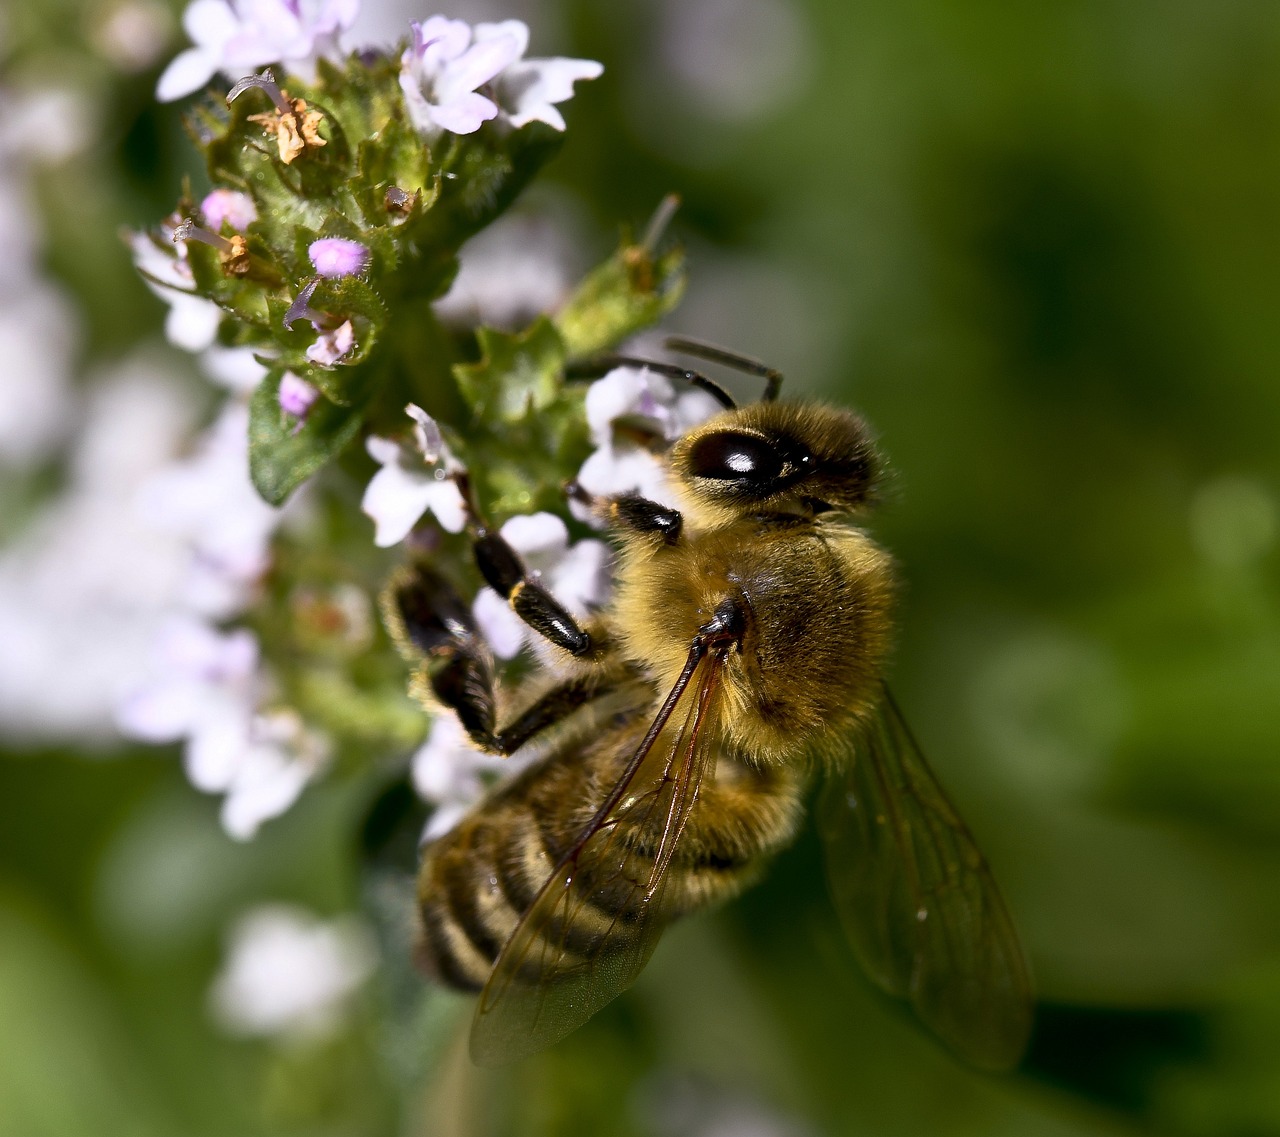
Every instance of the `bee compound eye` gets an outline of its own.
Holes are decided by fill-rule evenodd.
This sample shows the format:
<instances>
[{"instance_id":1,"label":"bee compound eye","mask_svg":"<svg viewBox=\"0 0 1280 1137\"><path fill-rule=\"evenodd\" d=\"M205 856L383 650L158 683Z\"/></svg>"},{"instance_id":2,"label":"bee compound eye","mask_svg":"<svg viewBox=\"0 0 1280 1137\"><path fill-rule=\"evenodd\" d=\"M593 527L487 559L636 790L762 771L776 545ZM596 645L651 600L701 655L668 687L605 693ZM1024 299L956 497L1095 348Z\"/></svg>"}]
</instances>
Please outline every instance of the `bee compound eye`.
<instances>
[{"instance_id":1,"label":"bee compound eye","mask_svg":"<svg viewBox=\"0 0 1280 1137\"><path fill-rule=\"evenodd\" d=\"M770 442L757 436L733 431L720 431L699 440L689 454L689 466L692 476L759 485L767 485L774 482L781 476L783 465L782 458Z\"/></svg>"}]
</instances>

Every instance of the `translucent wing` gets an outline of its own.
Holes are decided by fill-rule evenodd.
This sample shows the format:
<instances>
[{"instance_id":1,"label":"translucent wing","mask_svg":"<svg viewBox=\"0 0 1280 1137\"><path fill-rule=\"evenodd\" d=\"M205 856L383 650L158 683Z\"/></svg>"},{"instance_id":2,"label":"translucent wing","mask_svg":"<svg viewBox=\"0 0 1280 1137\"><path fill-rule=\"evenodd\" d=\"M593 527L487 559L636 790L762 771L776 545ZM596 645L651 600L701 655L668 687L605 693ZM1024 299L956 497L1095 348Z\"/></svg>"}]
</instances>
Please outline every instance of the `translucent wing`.
<instances>
[{"instance_id":1,"label":"translucent wing","mask_svg":"<svg viewBox=\"0 0 1280 1137\"><path fill-rule=\"evenodd\" d=\"M1032 982L1013 922L982 854L936 780L886 688L876 719L860 741L845 773L828 781L820 803L819 823L827 849L828 876L836 908L861 965L881 987L910 1002L923 1022L955 1053L973 1065L988 1070L1005 1070L1017 1064L1029 1038L1034 1002Z\"/></svg>"},{"instance_id":2,"label":"translucent wing","mask_svg":"<svg viewBox=\"0 0 1280 1137\"><path fill-rule=\"evenodd\" d=\"M712 756L704 726L720 678L723 652L705 656L693 651L682 674L612 791L553 872L508 940L479 999L471 1037L471 1057L481 1065L501 1064L541 1050L574 1030L635 981L675 913L667 900L667 873ZM665 760L645 762L668 721L681 724L673 736L664 734ZM672 714L680 704L682 717Z\"/></svg>"}]
</instances>

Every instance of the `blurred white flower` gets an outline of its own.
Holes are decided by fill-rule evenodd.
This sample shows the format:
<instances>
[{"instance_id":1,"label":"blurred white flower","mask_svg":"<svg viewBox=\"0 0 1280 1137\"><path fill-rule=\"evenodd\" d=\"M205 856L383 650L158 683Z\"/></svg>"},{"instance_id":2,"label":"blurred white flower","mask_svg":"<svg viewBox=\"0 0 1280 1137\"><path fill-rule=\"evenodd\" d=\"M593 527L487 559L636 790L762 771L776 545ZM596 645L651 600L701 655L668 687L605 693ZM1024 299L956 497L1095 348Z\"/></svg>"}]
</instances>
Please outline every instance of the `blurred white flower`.
<instances>
[{"instance_id":1,"label":"blurred white flower","mask_svg":"<svg viewBox=\"0 0 1280 1137\"><path fill-rule=\"evenodd\" d=\"M246 396L253 392L267 373L267 368L256 359L257 351L250 347L230 347L214 344L205 350L200 357L201 371L213 382L234 394Z\"/></svg>"},{"instance_id":2,"label":"blurred white flower","mask_svg":"<svg viewBox=\"0 0 1280 1137\"><path fill-rule=\"evenodd\" d=\"M638 441L635 435L648 435L660 442L671 442L724 408L705 391L694 389L678 390L665 376L640 367L618 367L590 386L586 398L586 412L592 440L596 447L578 472L577 483L589 493L601 496L635 493L666 505L677 506L658 455ZM575 505L575 516L594 521L586 512Z\"/></svg>"},{"instance_id":3,"label":"blurred white flower","mask_svg":"<svg viewBox=\"0 0 1280 1137\"><path fill-rule=\"evenodd\" d=\"M75 310L59 291L35 277L10 290L0 287L0 357L5 363L0 380L0 467L27 469L42 461L74 429L76 409L72 382L72 366L79 329Z\"/></svg>"},{"instance_id":4,"label":"blurred white flower","mask_svg":"<svg viewBox=\"0 0 1280 1137\"><path fill-rule=\"evenodd\" d=\"M430 139L444 131L465 134L477 131L483 122L500 117L515 129L537 120L564 131L565 121L554 105L572 97L574 81L598 78L604 66L594 61L560 58L523 60L529 37L528 27L520 20L476 24L473 29L464 21L437 16L412 26L413 41L402 57L400 82L411 121L419 132ZM478 91L485 86L497 99Z\"/></svg>"},{"instance_id":5,"label":"blurred white flower","mask_svg":"<svg viewBox=\"0 0 1280 1137\"><path fill-rule=\"evenodd\" d=\"M322 1035L338 1025L345 1004L371 974L376 962L376 949L371 934L352 916L326 922L301 909L285 905L263 905L245 914L233 928L228 956L210 991L210 1006L215 1017L227 1031L238 1036Z\"/></svg>"},{"instance_id":6,"label":"blurred white flower","mask_svg":"<svg viewBox=\"0 0 1280 1137\"><path fill-rule=\"evenodd\" d=\"M501 528L500 533L521 556L528 571L540 578L543 585L575 616L584 616L607 599L609 593L611 554L607 545L597 540L583 540L570 547L567 527L559 517L547 512L512 517ZM495 655L505 659L514 657L534 634L494 590L484 587L477 595L473 608L474 617Z\"/></svg>"},{"instance_id":7,"label":"blurred white flower","mask_svg":"<svg viewBox=\"0 0 1280 1137\"><path fill-rule=\"evenodd\" d=\"M144 71L158 61L167 46L173 23L173 17L168 7L157 0L121 0L104 9L90 27L95 49L120 70L130 73Z\"/></svg>"},{"instance_id":8,"label":"blurred white flower","mask_svg":"<svg viewBox=\"0 0 1280 1137\"><path fill-rule=\"evenodd\" d=\"M221 309L214 302L194 294L194 278L186 257L185 242L172 242L172 228L162 227L159 239L146 232L129 232L128 237L135 265L150 290L171 307L165 322L166 338L176 346L192 352L202 351L213 344L222 315Z\"/></svg>"},{"instance_id":9,"label":"blurred white flower","mask_svg":"<svg viewBox=\"0 0 1280 1137\"><path fill-rule=\"evenodd\" d=\"M460 268L448 293L432 306L443 321L473 327L479 324L511 330L526 326L537 315L557 309L568 296L576 271L571 251L573 246L557 223L548 217L507 214L465 244L459 256Z\"/></svg>"},{"instance_id":10,"label":"blurred white flower","mask_svg":"<svg viewBox=\"0 0 1280 1137\"><path fill-rule=\"evenodd\" d=\"M96 134L95 106L85 93L71 86L47 85L22 89L0 90L0 155L8 162L20 160L46 164L59 164L82 150Z\"/></svg>"},{"instance_id":11,"label":"blurred white flower","mask_svg":"<svg viewBox=\"0 0 1280 1137\"><path fill-rule=\"evenodd\" d=\"M260 709L270 694L270 680L260 668L257 640L245 628L221 632L192 617L173 615L156 644L152 678L122 699L117 709L117 723L126 735L156 744L184 740L184 764L190 782L205 793L225 793L221 816L224 829L237 840L250 840L263 822L284 813L329 759L329 745L323 735L307 730L296 713L283 709L263 713Z\"/></svg>"},{"instance_id":12,"label":"blurred white flower","mask_svg":"<svg viewBox=\"0 0 1280 1137\"><path fill-rule=\"evenodd\" d=\"M248 409L242 403L228 402L210 429L198 440L191 455L158 471L142 486L136 503L140 516L155 529L182 539L190 549L190 574L183 599L189 608L217 617L226 617L243 610L268 563L270 539L281 518L281 512L263 502L250 481L248 470Z\"/></svg>"},{"instance_id":13,"label":"blurred white flower","mask_svg":"<svg viewBox=\"0 0 1280 1137\"><path fill-rule=\"evenodd\" d=\"M171 459L188 432L196 409L186 388L176 380L167 363L136 354L93 383L73 423L65 487L0 552L0 726L13 737L105 741L116 737L111 710L125 687L141 679L155 635L186 579L191 554L181 538L149 529L136 515L132 504L141 484Z\"/></svg>"},{"instance_id":14,"label":"blurred white flower","mask_svg":"<svg viewBox=\"0 0 1280 1137\"><path fill-rule=\"evenodd\" d=\"M415 421L413 447L372 435L366 441L367 452L382 466L367 485L360 508L375 522L375 544L380 547L395 545L405 538L425 512L431 511L443 528L456 534L465 526L465 503L452 475L463 468L447 448L434 421L417 406L411 404L405 410Z\"/></svg>"},{"instance_id":15,"label":"blurred white flower","mask_svg":"<svg viewBox=\"0 0 1280 1137\"><path fill-rule=\"evenodd\" d=\"M511 772L518 768L511 760L485 753L474 746L453 714L441 710L433 719L428 736L412 759L411 774L413 785L421 798L435 807L423 832L422 841L431 841L449 831L467 811L484 793L487 779L504 770Z\"/></svg>"},{"instance_id":16,"label":"blurred white flower","mask_svg":"<svg viewBox=\"0 0 1280 1137\"><path fill-rule=\"evenodd\" d=\"M339 58L339 35L352 25L358 12L359 0L192 0L183 15L183 27L195 45L177 56L167 67L157 83L156 98L162 102L174 101L196 90L218 73L233 82L273 62L306 72L320 56Z\"/></svg>"},{"instance_id":17,"label":"blurred white flower","mask_svg":"<svg viewBox=\"0 0 1280 1137\"><path fill-rule=\"evenodd\" d=\"M167 623L155 643L152 678L120 701L116 719L125 735L157 744L185 740L184 758L187 774L193 785L205 792L223 792L230 787L253 738L253 719L262 694L257 639L245 628L223 633L193 617L174 614Z\"/></svg>"},{"instance_id":18,"label":"blurred white flower","mask_svg":"<svg viewBox=\"0 0 1280 1137\"><path fill-rule=\"evenodd\" d=\"M663 0L660 20L662 61L669 85L708 116L723 121L742 121L769 114L798 94L811 72L811 33L800 7L791 0Z\"/></svg>"}]
</instances>

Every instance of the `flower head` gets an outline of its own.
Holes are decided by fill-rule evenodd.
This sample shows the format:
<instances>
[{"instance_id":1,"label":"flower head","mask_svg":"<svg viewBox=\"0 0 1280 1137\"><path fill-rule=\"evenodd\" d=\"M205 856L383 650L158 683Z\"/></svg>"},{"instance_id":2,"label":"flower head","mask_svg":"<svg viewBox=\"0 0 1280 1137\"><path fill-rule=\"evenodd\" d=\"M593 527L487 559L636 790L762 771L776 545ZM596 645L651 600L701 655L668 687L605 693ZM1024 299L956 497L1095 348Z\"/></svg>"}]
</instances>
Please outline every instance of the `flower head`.
<instances>
[{"instance_id":1,"label":"flower head","mask_svg":"<svg viewBox=\"0 0 1280 1137\"><path fill-rule=\"evenodd\" d=\"M357 241L340 238L322 238L311 243L308 249L308 256L317 273L322 277L331 278L359 275L368 269L372 257L369 248Z\"/></svg>"},{"instance_id":2,"label":"flower head","mask_svg":"<svg viewBox=\"0 0 1280 1137\"><path fill-rule=\"evenodd\" d=\"M228 957L210 992L211 1008L222 1026L231 1033L244 1036L323 1033L333 1025L342 1006L373 971L375 949L367 930L350 918L324 922L301 910L286 905L263 905L244 915L233 930Z\"/></svg>"},{"instance_id":3,"label":"flower head","mask_svg":"<svg viewBox=\"0 0 1280 1137\"><path fill-rule=\"evenodd\" d=\"M361 509L375 521L375 544L382 548L397 544L406 537L425 512L430 511L447 531L457 533L464 528L466 517L465 502L453 476L463 468L447 447L434 420L418 407L411 404L405 410L414 420L414 446L372 435L365 442L369 453L382 467L370 481L362 500Z\"/></svg>"},{"instance_id":4,"label":"flower head","mask_svg":"<svg viewBox=\"0 0 1280 1137\"><path fill-rule=\"evenodd\" d=\"M443 131L465 134L477 131L484 121L500 118L516 129L537 119L562 131L565 122L553 105L571 98L575 80L596 78L604 71L601 63L569 59L523 60L529 37L528 26L518 20L476 24L473 29L463 21L437 16L412 26L413 44L403 53L400 80L411 120L418 131L429 139Z\"/></svg>"},{"instance_id":5,"label":"flower head","mask_svg":"<svg viewBox=\"0 0 1280 1137\"><path fill-rule=\"evenodd\" d=\"M273 62L287 64L296 69L305 69L321 56L337 58L339 35L353 24L358 11L358 0L193 0L184 13L183 26L195 45L177 56L160 76L155 95L162 102L174 101L200 88L218 72L231 81Z\"/></svg>"},{"instance_id":6,"label":"flower head","mask_svg":"<svg viewBox=\"0 0 1280 1137\"><path fill-rule=\"evenodd\" d=\"M411 24L412 41L401 57L400 83L412 123L420 133L431 138L444 130L459 134L473 133L485 122L498 116L498 104L477 91L523 54L529 30L521 21L509 21L505 32L480 38L466 22L435 16L422 23Z\"/></svg>"},{"instance_id":7,"label":"flower head","mask_svg":"<svg viewBox=\"0 0 1280 1137\"><path fill-rule=\"evenodd\" d=\"M225 223L238 233L244 232L258 217L257 211L254 201L248 194L225 188L215 188L201 202L200 211L207 225L215 232L220 231Z\"/></svg>"},{"instance_id":8,"label":"flower head","mask_svg":"<svg viewBox=\"0 0 1280 1137\"><path fill-rule=\"evenodd\" d=\"M293 373L287 371L282 375L278 391L278 401L281 409L285 414L303 421L321 394L315 386Z\"/></svg>"}]
</instances>

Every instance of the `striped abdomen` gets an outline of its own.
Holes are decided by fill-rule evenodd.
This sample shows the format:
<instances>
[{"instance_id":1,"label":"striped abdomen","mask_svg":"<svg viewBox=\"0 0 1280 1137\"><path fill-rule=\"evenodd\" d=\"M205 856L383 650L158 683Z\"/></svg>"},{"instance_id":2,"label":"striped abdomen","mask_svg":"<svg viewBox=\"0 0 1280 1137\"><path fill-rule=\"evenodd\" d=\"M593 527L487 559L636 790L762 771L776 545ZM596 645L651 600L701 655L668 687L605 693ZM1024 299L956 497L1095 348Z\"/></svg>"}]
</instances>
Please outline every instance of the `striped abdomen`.
<instances>
[{"instance_id":1,"label":"striped abdomen","mask_svg":"<svg viewBox=\"0 0 1280 1137\"><path fill-rule=\"evenodd\" d=\"M450 831L427 848L418 880L422 923L418 962L426 972L446 984L469 991L482 988L497 956L542 887L620 773L633 744L630 729L600 740L585 752L552 755L483 802ZM667 911L669 919L733 895L745 885L763 857L788 842L800 816L800 781L792 772L754 770L721 757L718 778L703 785L668 875ZM568 922L554 928L558 946L578 950L606 935L623 948L640 893L628 887L594 887L589 875L602 869L589 866L581 878L586 887ZM619 825L617 846L626 850L627 877L645 879L651 867L658 834L624 822Z\"/></svg>"}]
</instances>

